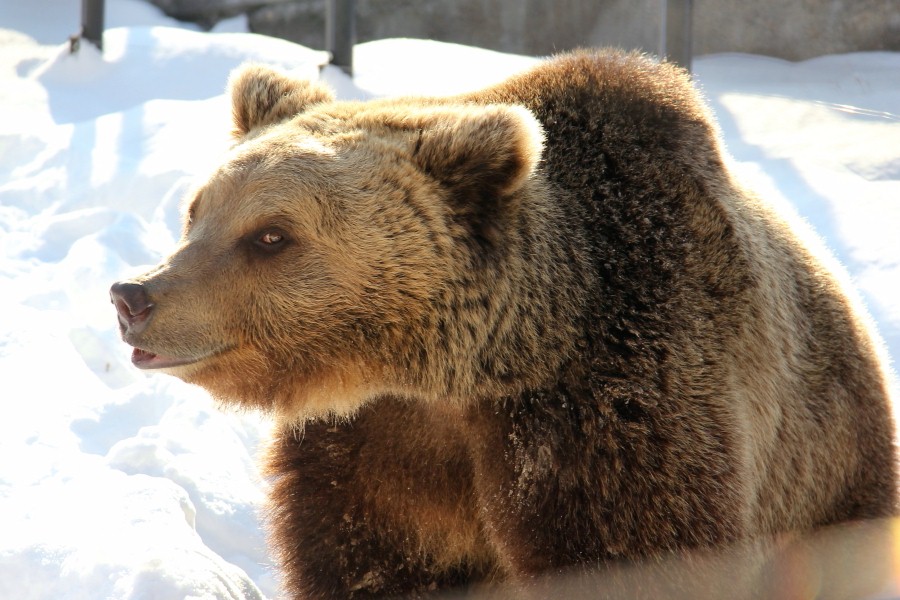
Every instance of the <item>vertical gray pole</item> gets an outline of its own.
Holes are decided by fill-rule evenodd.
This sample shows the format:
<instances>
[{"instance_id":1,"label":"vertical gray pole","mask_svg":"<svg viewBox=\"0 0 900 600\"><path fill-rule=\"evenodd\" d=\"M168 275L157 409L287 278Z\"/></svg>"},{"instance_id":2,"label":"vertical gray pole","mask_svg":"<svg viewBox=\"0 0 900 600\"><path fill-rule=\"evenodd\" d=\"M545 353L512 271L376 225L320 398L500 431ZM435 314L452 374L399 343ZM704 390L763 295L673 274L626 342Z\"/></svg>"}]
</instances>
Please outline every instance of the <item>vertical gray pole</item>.
<instances>
[{"instance_id":1,"label":"vertical gray pole","mask_svg":"<svg viewBox=\"0 0 900 600\"><path fill-rule=\"evenodd\" d=\"M353 47L356 41L355 20L355 0L327 0L326 11L326 50L331 53L331 63L339 67L347 74L352 74L353 66Z\"/></svg>"},{"instance_id":2,"label":"vertical gray pole","mask_svg":"<svg viewBox=\"0 0 900 600\"><path fill-rule=\"evenodd\" d=\"M104 0L82 0L82 23L81 36L95 45L98 49L102 50L102 39L104 27Z\"/></svg>"},{"instance_id":3,"label":"vertical gray pole","mask_svg":"<svg viewBox=\"0 0 900 600\"><path fill-rule=\"evenodd\" d=\"M663 0L663 26L661 46L661 53L670 61L690 70L693 55L692 40L692 0Z\"/></svg>"}]
</instances>

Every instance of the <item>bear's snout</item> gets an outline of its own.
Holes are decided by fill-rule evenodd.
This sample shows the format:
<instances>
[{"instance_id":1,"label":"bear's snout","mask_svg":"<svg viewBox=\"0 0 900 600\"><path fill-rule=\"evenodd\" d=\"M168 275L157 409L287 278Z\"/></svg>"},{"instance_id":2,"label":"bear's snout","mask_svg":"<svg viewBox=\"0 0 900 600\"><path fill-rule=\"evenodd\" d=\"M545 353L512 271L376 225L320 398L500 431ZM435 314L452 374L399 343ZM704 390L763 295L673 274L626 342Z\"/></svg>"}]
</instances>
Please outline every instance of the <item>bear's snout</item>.
<instances>
[{"instance_id":1,"label":"bear's snout","mask_svg":"<svg viewBox=\"0 0 900 600\"><path fill-rule=\"evenodd\" d=\"M154 306L150 301L149 297L143 285L130 282L117 282L110 287L110 297L117 310L119 322L125 331L135 334L140 333L146 326Z\"/></svg>"}]
</instances>

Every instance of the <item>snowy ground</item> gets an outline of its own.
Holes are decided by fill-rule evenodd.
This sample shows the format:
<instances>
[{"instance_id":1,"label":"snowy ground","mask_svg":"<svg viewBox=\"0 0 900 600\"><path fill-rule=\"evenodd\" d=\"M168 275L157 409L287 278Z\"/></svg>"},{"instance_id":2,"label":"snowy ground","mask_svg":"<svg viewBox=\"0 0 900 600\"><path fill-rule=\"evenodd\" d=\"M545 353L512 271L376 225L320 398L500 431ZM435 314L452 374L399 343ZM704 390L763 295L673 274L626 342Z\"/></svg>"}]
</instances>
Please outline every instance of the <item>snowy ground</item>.
<instances>
[{"instance_id":1,"label":"snowy ground","mask_svg":"<svg viewBox=\"0 0 900 600\"><path fill-rule=\"evenodd\" d=\"M4 414L0 424L0 598L262 598L278 593L257 515L266 489L256 469L257 450L267 435L266 423L255 416L220 412L201 391L164 376L145 376L130 366L129 349L119 341L107 291L111 282L151 266L171 250L178 231L179 199L191 178L216 162L228 143L229 110L221 91L230 69L247 59L272 63L314 78L324 55L283 41L247 34L240 19L225 23L214 33L199 33L167 19L139 0L108 0L104 56L86 45L74 56L63 42L78 27L78 0L4 3L0 26L0 84L0 376ZM869 53L822 58L798 64L751 56L711 56L696 60L697 79L714 107L738 169L775 202L805 218L846 267L875 318L894 358L900 351L900 54ZM403 93L448 93L482 86L534 63L534 59L430 42L394 40L358 46L355 81L327 68L324 74L344 98Z\"/></svg>"}]
</instances>

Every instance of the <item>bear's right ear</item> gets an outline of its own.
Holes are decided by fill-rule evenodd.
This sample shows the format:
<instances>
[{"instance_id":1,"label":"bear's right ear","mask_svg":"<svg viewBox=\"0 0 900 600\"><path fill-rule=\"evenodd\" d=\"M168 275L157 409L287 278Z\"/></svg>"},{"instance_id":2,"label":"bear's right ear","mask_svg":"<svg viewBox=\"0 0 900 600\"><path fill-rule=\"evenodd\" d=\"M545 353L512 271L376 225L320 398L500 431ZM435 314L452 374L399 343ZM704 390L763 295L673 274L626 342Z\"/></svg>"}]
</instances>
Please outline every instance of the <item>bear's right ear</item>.
<instances>
[{"instance_id":1,"label":"bear's right ear","mask_svg":"<svg viewBox=\"0 0 900 600\"><path fill-rule=\"evenodd\" d=\"M414 158L425 171L454 191L457 198L496 198L509 196L518 190L532 174L541 158L544 136L542 127L533 114L524 107L512 105L492 105L480 106L467 105L425 111L421 115L419 133L413 152Z\"/></svg>"},{"instance_id":2,"label":"bear's right ear","mask_svg":"<svg viewBox=\"0 0 900 600\"><path fill-rule=\"evenodd\" d=\"M281 72L262 65L249 64L241 67L234 71L229 79L228 87L232 102L234 126L233 135L236 139L240 139L254 129L282 121L302 112L314 104L334 101L334 93L327 87L318 83L294 79Z\"/></svg>"}]
</instances>

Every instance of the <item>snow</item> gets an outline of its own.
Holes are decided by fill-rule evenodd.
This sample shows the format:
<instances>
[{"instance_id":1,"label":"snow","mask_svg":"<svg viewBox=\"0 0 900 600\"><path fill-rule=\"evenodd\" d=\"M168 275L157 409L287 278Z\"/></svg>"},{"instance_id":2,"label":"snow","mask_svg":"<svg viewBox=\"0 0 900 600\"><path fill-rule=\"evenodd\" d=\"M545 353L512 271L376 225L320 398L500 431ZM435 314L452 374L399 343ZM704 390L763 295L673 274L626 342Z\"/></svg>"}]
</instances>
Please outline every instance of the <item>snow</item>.
<instances>
[{"instance_id":1,"label":"snow","mask_svg":"<svg viewBox=\"0 0 900 600\"><path fill-rule=\"evenodd\" d=\"M171 251L179 232L179 199L192 180L215 164L227 147L231 115L222 91L229 71L246 59L275 64L302 77L316 77L325 55L284 41L246 33L246 20L232 18L208 34L164 17L142 0L108 0L103 55L86 43L72 56L66 40L78 27L78 0L5 3L0 40L0 375L5 414L0 427L0 598L264 598L278 593L259 518L267 487L258 469L259 454L268 434L268 422L257 415L219 410L203 391L164 376L146 376L130 366L129 349L119 341L108 285L154 264ZM737 171L768 197L808 225L844 266L872 313L893 357L900 352L900 53L869 53L824 57L797 64L756 56L720 55L696 59L697 80L715 110ZM412 93L446 94L479 87L533 64L536 59L428 41L388 40L359 45L353 81L329 66L322 75L345 99Z\"/></svg>"}]
</instances>

